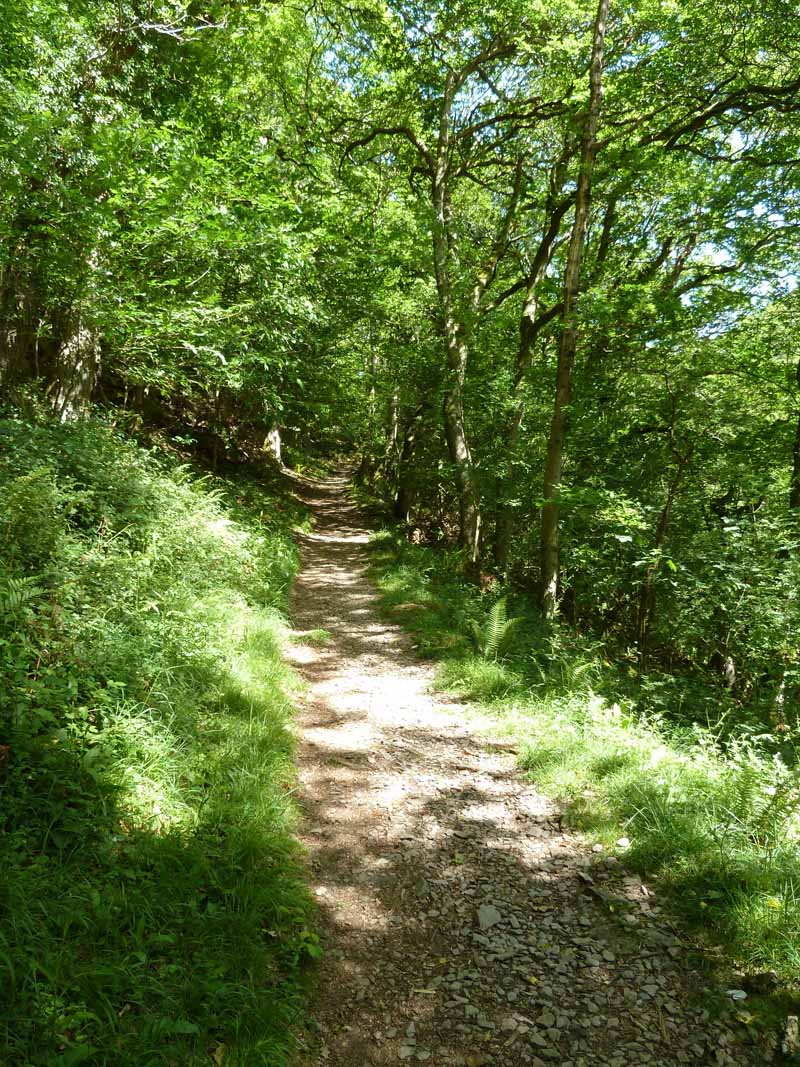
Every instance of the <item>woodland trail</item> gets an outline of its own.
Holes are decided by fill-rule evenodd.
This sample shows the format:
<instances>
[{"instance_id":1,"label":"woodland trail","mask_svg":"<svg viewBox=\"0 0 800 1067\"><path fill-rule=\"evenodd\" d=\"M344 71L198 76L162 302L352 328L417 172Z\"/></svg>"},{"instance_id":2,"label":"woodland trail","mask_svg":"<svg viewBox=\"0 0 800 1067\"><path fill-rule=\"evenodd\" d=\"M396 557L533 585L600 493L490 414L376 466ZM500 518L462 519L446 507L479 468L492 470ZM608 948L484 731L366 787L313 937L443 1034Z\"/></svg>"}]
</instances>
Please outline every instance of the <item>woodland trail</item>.
<instances>
[{"instance_id":1,"label":"woodland trail","mask_svg":"<svg viewBox=\"0 0 800 1067\"><path fill-rule=\"evenodd\" d=\"M765 1052L741 1043L746 1035L729 1010L714 1018L699 1003L703 978L690 968L685 947L663 918L652 894L616 862L563 830L557 809L516 771L514 753L487 738L477 721L431 694L432 667L417 661L402 629L381 619L366 571L367 531L341 477L323 481L301 480L301 493L317 518L313 532L299 536L304 564L294 592L293 617L297 631L325 628L333 636L323 647L295 644L290 656L309 684L300 719L301 800L313 887L321 909L325 952L313 1014L317 1025L301 1064L346 1067L425 1062L432 1067L542 1067L641 1067L645 1065L765 1063Z\"/></svg>"}]
</instances>

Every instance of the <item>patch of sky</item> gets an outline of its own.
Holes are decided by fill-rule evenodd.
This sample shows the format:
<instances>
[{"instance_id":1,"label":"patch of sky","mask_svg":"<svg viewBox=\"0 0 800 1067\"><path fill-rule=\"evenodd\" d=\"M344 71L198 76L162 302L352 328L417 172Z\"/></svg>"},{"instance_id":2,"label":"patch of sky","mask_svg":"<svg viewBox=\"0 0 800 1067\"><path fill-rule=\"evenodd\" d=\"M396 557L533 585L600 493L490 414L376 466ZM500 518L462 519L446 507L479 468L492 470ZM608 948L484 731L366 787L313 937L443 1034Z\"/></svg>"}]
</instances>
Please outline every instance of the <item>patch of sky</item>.
<instances>
[{"instance_id":1,"label":"patch of sky","mask_svg":"<svg viewBox=\"0 0 800 1067\"><path fill-rule=\"evenodd\" d=\"M649 58L656 54L669 44L660 34L653 33L644 35L637 41L638 46L636 50L622 53L619 58L606 67L609 72L618 73L635 69L645 58Z\"/></svg>"},{"instance_id":2,"label":"patch of sky","mask_svg":"<svg viewBox=\"0 0 800 1067\"><path fill-rule=\"evenodd\" d=\"M738 128L734 128L728 136L728 143L731 153L738 154L743 151L747 144L747 140L743 134Z\"/></svg>"},{"instance_id":3,"label":"patch of sky","mask_svg":"<svg viewBox=\"0 0 800 1067\"><path fill-rule=\"evenodd\" d=\"M729 251L721 247L710 242L706 242L698 245L697 252L697 257L716 266L733 264L734 260ZM734 225L729 222L728 227Z\"/></svg>"}]
</instances>

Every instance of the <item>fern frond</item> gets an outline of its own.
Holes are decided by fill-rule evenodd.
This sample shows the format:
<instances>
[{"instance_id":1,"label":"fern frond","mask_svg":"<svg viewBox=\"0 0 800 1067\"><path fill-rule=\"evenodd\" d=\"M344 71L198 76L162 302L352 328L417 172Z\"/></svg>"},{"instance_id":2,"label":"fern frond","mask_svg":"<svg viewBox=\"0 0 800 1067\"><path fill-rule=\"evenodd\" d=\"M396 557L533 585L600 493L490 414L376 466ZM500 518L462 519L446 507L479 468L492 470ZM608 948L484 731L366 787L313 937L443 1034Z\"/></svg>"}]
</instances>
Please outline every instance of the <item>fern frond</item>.
<instances>
[{"instance_id":1,"label":"fern frond","mask_svg":"<svg viewBox=\"0 0 800 1067\"><path fill-rule=\"evenodd\" d=\"M11 615L16 615L28 604L42 594L43 589L35 584L36 580L34 577L26 577L22 578L8 577L0 589L0 614Z\"/></svg>"},{"instance_id":2,"label":"fern frond","mask_svg":"<svg viewBox=\"0 0 800 1067\"><path fill-rule=\"evenodd\" d=\"M496 602L490 610L487 621L485 646L484 653L487 658L496 658L503 640L505 636L508 624L507 609L507 602L505 596Z\"/></svg>"},{"instance_id":3,"label":"fern frond","mask_svg":"<svg viewBox=\"0 0 800 1067\"><path fill-rule=\"evenodd\" d=\"M473 621L471 625L471 630L477 646L485 659L497 659L509 637L520 621L518 618L508 618L507 611L507 599L503 597L493 604L482 627Z\"/></svg>"}]
</instances>

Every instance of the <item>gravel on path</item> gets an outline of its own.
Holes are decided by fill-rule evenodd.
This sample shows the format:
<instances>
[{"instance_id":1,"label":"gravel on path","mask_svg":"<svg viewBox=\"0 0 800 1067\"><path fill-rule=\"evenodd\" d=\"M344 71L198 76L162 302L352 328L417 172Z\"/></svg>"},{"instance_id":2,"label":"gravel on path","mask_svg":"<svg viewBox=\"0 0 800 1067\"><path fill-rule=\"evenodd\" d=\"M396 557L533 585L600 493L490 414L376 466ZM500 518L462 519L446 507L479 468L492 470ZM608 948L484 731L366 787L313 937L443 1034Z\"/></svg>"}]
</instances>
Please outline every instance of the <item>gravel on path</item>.
<instances>
[{"instance_id":1,"label":"gravel on path","mask_svg":"<svg viewBox=\"0 0 800 1067\"><path fill-rule=\"evenodd\" d=\"M417 660L403 630L381 618L366 572L368 531L357 508L349 502L345 477L323 480L299 479L299 490L315 515L314 532L299 535L303 565L293 595L292 615L295 631L328 630L332 638L322 646L295 642L288 654L308 684L300 715L301 803L312 885L320 906L324 954L301 1066L366 1067L403 1063L446 1067L657 1067L697 1063L725 1067L768 1063L771 1052L753 1045L736 1015L739 1004L709 1012L705 979L691 968L684 945L661 913L653 894L613 858L564 830L557 808L516 772L514 752L488 738L473 716L431 694L432 667Z\"/></svg>"}]
</instances>

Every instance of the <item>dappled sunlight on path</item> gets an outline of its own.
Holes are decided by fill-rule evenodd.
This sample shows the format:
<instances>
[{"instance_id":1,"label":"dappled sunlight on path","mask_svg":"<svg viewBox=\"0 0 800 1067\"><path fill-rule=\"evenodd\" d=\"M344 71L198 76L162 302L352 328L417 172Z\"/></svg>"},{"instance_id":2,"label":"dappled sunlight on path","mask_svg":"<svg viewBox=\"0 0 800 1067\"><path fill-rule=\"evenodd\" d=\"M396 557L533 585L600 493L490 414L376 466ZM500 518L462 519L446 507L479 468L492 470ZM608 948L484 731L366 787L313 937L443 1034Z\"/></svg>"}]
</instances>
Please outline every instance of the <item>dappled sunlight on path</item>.
<instances>
[{"instance_id":1,"label":"dappled sunlight on path","mask_svg":"<svg viewBox=\"0 0 800 1067\"><path fill-rule=\"evenodd\" d=\"M325 480L298 479L299 489L316 516L314 531L299 535L304 566L294 592L293 619L299 637L289 654L309 685L301 713L301 797L314 891L321 906L326 954L304 1063L344 1067L427 1062L431 1067L558 1064L567 1067L758 1063L756 1051L742 1047L730 1022L710 1020L696 1000L699 978L688 969L683 944L662 921L650 892L616 863L563 831L558 811L516 772L514 752L485 738L459 707L431 695L432 668L416 660L405 633L380 618L366 572L367 531L357 510L347 499L345 478Z\"/></svg>"}]
</instances>

